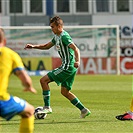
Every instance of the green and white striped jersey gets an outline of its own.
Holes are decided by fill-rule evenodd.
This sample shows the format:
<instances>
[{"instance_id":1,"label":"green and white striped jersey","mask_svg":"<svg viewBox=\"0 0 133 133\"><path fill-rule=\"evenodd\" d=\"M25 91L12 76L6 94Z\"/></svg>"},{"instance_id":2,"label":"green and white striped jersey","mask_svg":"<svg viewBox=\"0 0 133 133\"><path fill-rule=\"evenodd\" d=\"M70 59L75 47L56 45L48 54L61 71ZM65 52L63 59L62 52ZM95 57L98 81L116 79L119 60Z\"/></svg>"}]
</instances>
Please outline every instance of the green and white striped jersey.
<instances>
[{"instance_id":1,"label":"green and white striped jersey","mask_svg":"<svg viewBox=\"0 0 133 133\"><path fill-rule=\"evenodd\" d=\"M64 30L63 30L60 36L54 35L53 40L52 38L52 42L55 46L62 60L62 68L66 70L69 69L70 66L74 66L75 59L74 56L74 50L69 47L69 45L73 43L72 40L72 39L68 33L69 32L67 32Z\"/></svg>"}]
</instances>

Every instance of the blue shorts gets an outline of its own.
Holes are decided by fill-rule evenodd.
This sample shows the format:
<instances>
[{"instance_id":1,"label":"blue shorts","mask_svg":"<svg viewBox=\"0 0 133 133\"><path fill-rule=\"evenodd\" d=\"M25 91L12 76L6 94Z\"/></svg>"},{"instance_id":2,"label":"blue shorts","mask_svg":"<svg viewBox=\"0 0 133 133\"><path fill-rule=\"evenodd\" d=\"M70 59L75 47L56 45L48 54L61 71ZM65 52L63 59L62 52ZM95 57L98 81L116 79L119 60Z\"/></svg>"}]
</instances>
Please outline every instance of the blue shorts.
<instances>
[{"instance_id":1,"label":"blue shorts","mask_svg":"<svg viewBox=\"0 0 133 133\"><path fill-rule=\"evenodd\" d=\"M5 101L0 100L0 115L1 117L7 119L5 120L9 120L16 115L23 111L26 105L26 101L24 101L24 100L17 97L15 97L11 96L9 100Z\"/></svg>"}]
</instances>

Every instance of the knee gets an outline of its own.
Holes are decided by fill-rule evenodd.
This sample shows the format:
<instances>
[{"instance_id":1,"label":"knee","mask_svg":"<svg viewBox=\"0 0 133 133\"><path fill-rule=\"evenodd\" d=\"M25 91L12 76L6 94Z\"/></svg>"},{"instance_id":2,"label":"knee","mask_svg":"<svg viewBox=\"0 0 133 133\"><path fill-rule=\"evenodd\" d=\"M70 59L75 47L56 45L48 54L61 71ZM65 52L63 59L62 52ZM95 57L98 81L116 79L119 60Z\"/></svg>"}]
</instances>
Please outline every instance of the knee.
<instances>
[{"instance_id":1,"label":"knee","mask_svg":"<svg viewBox=\"0 0 133 133\"><path fill-rule=\"evenodd\" d=\"M35 111L34 107L31 105L29 108L29 110L27 114L26 113L27 117L32 117L30 116L34 115L34 111Z\"/></svg>"},{"instance_id":2,"label":"knee","mask_svg":"<svg viewBox=\"0 0 133 133\"><path fill-rule=\"evenodd\" d=\"M45 76L40 79L40 83L42 84L46 84L44 83L48 84L50 81L50 80L47 75Z\"/></svg>"},{"instance_id":3,"label":"knee","mask_svg":"<svg viewBox=\"0 0 133 133\"><path fill-rule=\"evenodd\" d=\"M43 78L41 78L40 81L41 85L44 81Z\"/></svg>"},{"instance_id":4,"label":"knee","mask_svg":"<svg viewBox=\"0 0 133 133\"><path fill-rule=\"evenodd\" d=\"M46 78L41 78L40 81L41 84L43 84L47 83L45 79Z\"/></svg>"},{"instance_id":5,"label":"knee","mask_svg":"<svg viewBox=\"0 0 133 133\"><path fill-rule=\"evenodd\" d=\"M66 97L68 97L68 93L70 92L64 90L63 88L61 91L61 94Z\"/></svg>"},{"instance_id":6,"label":"knee","mask_svg":"<svg viewBox=\"0 0 133 133\"><path fill-rule=\"evenodd\" d=\"M28 118L34 115L34 110L35 110L33 106L28 103L27 104L24 111L19 114L23 117L21 118Z\"/></svg>"},{"instance_id":7,"label":"knee","mask_svg":"<svg viewBox=\"0 0 133 133\"><path fill-rule=\"evenodd\" d=\"M30 111L31 110L30 114L31 112L31 115L33 115L35 110L33 106L31 105L30 109L31 107Z\"/></svg>"}]
</instances>

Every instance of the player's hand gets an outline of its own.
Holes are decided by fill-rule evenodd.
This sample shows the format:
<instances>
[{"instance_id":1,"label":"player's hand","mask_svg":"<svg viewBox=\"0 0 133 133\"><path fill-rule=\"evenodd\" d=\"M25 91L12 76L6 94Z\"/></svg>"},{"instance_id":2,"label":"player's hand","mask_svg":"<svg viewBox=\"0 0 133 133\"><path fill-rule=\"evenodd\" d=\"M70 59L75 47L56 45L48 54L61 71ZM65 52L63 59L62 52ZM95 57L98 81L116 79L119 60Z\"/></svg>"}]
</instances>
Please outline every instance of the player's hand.
<instances>
[{"instance_id":1,"label":"player's hand","mask_svg":"<svg viewBox=\"0 0 133 133\"><path fill-rule=\"evenodd\" d=\"M80 62L78 61L74 63L74 67L77 68L80 66Z\"/></svg>"},{"instance_id":2,"label":"player's hand","mask_svg":"<svg viewBox=\"0 0 133 133\"><path fill-rule=\"evenodd\" d=\"M22 91L28 91L35 94L38 92L32 87L28 87L30 88L26 88Z\"/></svg>"},{"instance_id":3,"label":"player's hand","mask_svg":"<svg viewBox=\"0 0 133 133\"><path fill-rule=\"evenodd\" d=\"M23 48L26 49L31 49L35 46L32 44L25 44L27 45Z\"/></svg>"}]
</instances>

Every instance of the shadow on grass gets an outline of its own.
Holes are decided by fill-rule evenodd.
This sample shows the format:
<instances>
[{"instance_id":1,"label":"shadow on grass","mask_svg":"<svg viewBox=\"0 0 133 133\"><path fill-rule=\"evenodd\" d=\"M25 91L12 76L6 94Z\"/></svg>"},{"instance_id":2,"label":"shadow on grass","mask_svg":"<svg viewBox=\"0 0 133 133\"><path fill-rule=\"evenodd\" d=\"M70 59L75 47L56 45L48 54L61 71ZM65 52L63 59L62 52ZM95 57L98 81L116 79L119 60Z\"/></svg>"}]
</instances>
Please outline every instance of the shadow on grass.
<instances>
[{"instance_id":1,"label":"shadow on grass","mask_svg":"<svg viewBox=\"0 0 133 133\"><path fill-rule=\"evenodd\" d=\"M35 120L35 124L64 124L70 123L68 124L73 123L71 124L76 123L93 123L91 122L95 123L104 122L102 123L107 122L107 123L118 122L116 120L110 121L112 120L93 120L95 121L87 120L82 121L84 120L80 120L76 121L78 120L72 121L56 121L54 120L50 122L45 121L44 123L43 123L42 119L39 123L39 120Z\"/></svg>"},{"instance_id":2,"label":"shadow on grass","mask_svg":"<svg viewBox=\"0 0 133 133\"><path fill-rule=\"evenodd\" d=\"M97 123L101 122L105 123L105 122L109 123L116 122L120 122L114 119L115 120L85 120L81 119L81 120L67 121L58 121L52 120L52 121L41 119L43 120L35 120L35 122L33 123L38 124L46 124L44 125L51 124L65 124L70 123L68 124L73 123L71 124L76 123ZM19 124L20 123L20 119L18 119L7 121L3 119L3 121L1 118L0 123L0 125L10 125Z\"/></svg>"},{"instance_id":3,"label":"shadow on grass","mask_svg":"<svg viewBox=\"0 0 133 133\"><path fill-rule=\"evenodd\" d=\"M3 121L1 118L0 123L0 125L12 125L19 124L20 123L20 119L18 120L13 120L7 121L3 119Z\"/></svg>"}]
</instances>

